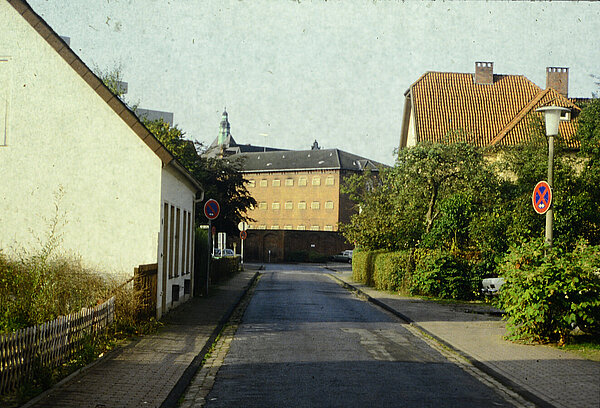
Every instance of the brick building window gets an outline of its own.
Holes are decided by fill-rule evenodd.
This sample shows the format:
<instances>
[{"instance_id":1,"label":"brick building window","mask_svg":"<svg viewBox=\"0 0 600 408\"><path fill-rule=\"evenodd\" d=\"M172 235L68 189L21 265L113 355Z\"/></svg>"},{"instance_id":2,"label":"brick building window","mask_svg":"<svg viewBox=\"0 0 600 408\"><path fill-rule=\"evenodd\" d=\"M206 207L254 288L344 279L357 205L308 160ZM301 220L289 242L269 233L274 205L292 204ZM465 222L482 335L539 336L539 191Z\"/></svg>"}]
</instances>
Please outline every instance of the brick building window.
<instances>
[{"instance_id":1,"label":"brick building window","mask_svg":"<svg viewBox=\"0 0 600 408\"><path fill-rule=\"evenodd\" d=\"M280 203L278 202L273 202L272 205L272 209L275 210L279 210L280 208Z\"/></svg>"},{"instance_id":2,"label":"brick building window","mask_svg":"<svg viewBox=\"0 0 600 408\"><path fill-rule=\"evenodd\" d=\"M332 176L327 176L326 180L325 181L325 185L329 186L333 186L334 184L334 177Z\"/></svg>"},{"instance_id":3,"label":"brick building window","mask_svg":"<svg viewBox=\"0 0 600 408\"><path fill-rule=\"evenodd\" d=\"M312 180L312 185L315 186L320 186L321 184L321 178L319 177L313 177Z\"/></svg>"},{"instance_id":4,"label":"brick building window","mask_svg":"<svg viewBox=\"0 0 600 408\"><path fill-rule=\"evenodd\" d=\"M298 185L301 186L306 186L307 184L307 177L303 176L300 176L298 180Z\"/></svg>"},{"instance_id":5,"label":"brick building window","mask_svg":"<svg viewBox=\"0 0 600 408\"><path fill-rule=\"evenodd\" d=\"M312 225L310 229L312 231L319 231L319 226L317 225Z\"/></svg>"},{"instance_id":6,"label":"brick building window","mask_svg":"<svg viewBox=\"0 0 600 408\"><path fill-rule=\"evenodd\" d=\"M292 230L292 225L284 225L284 230Z\"/></svg>"},{"instance_id":7,"label":"brick building window","mask_svg":"<svg viewBox=\"0 0 600 408\"><path fill-rule=\"evenodd\" d=\"M325 204L325 209L332 209L334 208L334 204L333 201L326 201Z\"/></svg>"},{"instance_id":8,"label":"brick building window","mask_svg":"<svg viewBox=\"0 0 600 408\"><path fill-rule=\"evenodd\" d=\"M300 201L298 204L298 209L302 210L306 209L306 202L304 201Z\"/></svg>"},{"instance_id":9,"label":"brick building window","mask_svg":"<svg viewBox=\"0 0 600 408\"><path fill-rule=\"evenodd\" d=\"M279 229L279 225L272 225L271 228L273 230L277 230Z\"/></svg>"},{"instance_id":10,"label":"brick building window","mask_svg":"<svg viewBox=\"0 0 600 408\"><path fill-rule=\"evenodd\" d=\"M267 208L267 203L263 201L264 202L259 202L258 205L258 209L261 210L266 210Z\"/></svg>"},{"instance_id":11,"label":"brick building window","mask_svg":"<svg viewBox=\"0 0 600 408\"><path fill-rule=\"evenodd\" d=\"M281 183L280 179L274 179L272 182L272 186L275 187L280 187Z\"/></svg>"},{"instance_id":12,"label":"brick building window","mask_svg":"<svg viewBox=\"0 0 600 408\"><path fill-rule=\"evenodd\" d=\"M266 230L266 225L264 224L262 224L258 226L258 229L262 230Z\"/></svg>"},{"instance_id":13,"label":"brick building window","mask_svg":"<svg viewBox=\"0 0 600 408\"><path fill-rule=\"evenodd\" d=\"M311 202L311 209L316 210L320 209L320 202L316 201L312 201L314 202Z\"/></svg>"},{"instance_id":14,"label":"brick building window","mask_svg":"<svg viewBox=\"0 0 600 408\"><path fill-rule=\"evenodd\" d=\"M299 225L297 229L300 230L306 230L306 229L305 225Z\"/></svg>"},{"instance_id":15,"label":"brick building window","mask_svg":"<svg viewBox=\"0 0 600 408\"><path fill-rule=\"evenodd\" d=\"M285 207L283 207L287 210L292 210L293 208L293 202L291 201L286 201L285 203Z\"/></svg>"},{"instance_id":16,"label":"brick building window","mask_svg":"<svg viewBox=\"0 0 600 408\"><path fill-rule=\"evenodd\" d=\"M294 179L292 178L287 178L285 181L285 186L293 186L294 184Z\"/></svg>"},{"instance_id":17,"label":"brick building window","mask_svg":"<svg viewBox=\"0 0 600 408\"><path fill-rule=\"evenodd\" d=\"M324 227L324 231L333 231L333 226L329 225L325 225Z\"/></svg>"},{"instance_id":18,"label":"brick building window","mask_svg":"<svg viewBox=\"0 0 600 408\"><path fill-rule=\"evenodd\" d=\"M266 179L262 179L260 182L260 187L267 187L268 185L268 183Z\"/></svg>"},{"instance_id":19,"label":"brick building window","mask_svg":"<svg viewBox=\"0 0 600 408\"><path fill-rule=\"evenodd\" d=\"M248 187L253 188L256 186L256 182L253 178L252 180L248 180Z\"/></svg>"}]
</instances>

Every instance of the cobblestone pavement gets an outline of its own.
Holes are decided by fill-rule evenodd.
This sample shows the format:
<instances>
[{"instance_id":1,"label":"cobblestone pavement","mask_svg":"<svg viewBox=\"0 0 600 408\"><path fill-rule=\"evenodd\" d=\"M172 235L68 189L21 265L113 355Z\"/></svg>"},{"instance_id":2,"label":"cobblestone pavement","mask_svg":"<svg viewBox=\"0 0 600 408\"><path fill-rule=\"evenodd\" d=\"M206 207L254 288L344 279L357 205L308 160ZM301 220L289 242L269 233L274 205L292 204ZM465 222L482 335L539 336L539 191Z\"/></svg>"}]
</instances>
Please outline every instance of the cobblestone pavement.
<instances>
[{"instance_id":1,"label":"cobblestone pavement","mask_svg":"<svg viewBox=\"0 0 600 408\"><path fill-rule=\"evenodd\" d=\"M482 309L472 306L439 304L434 302L401 296L381 291L353 282L351 278L351 271L346 267L339 267L333 275L369 297L406 317L412 321L412 325L446 344L457 351L477 366L522 395L540 406L595 408L600 407L600 363L584 359L573 353L542 345L520 345L502 339L505 333L505 324L490 308Z\"/></svg>"},{"instance_id":2,"label":"cobblestone pavement","mask_svg":"<svg viewBox=\"0 0 600 408\"><path fill-rule=\"evenodd\" d=\"M238 301L254 277L256 271L248 271L239 273L227 282L215 288L208 298L194 298L176 308L164 318L165 326L156 334L145 336L138 341L108 355L99 362L51 389L40 397L29 402L25 407L45 408L50 407L72 408L160 407L171 392L191 363L204 347L222 319Z\"/></svg>"}]
</instances>

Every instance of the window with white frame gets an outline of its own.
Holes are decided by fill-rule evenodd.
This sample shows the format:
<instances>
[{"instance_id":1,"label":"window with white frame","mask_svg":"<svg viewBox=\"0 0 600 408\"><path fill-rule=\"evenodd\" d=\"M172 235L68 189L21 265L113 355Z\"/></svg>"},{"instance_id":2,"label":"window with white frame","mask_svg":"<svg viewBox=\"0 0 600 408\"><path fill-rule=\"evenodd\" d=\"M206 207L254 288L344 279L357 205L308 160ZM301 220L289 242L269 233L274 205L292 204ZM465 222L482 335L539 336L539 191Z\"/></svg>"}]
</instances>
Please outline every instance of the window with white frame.
<instances>
[{"instance_id":1,"label":"window with white frame","mask_svg":"<svg viewBox=\"0 0 600 408\"><path fill-rule=\"evenodd\" d=\"M298 185L301 186L306 186L307 184L307 177L305 176L300 176L298 180Z\"/></svg>"},{"instance_id":2,"label":"window with white frame","mask_svg":"<svg viewBox=\"0 0 600 408\"><path fill-rule=\"evenodd\" d=\"M254 188L256 185L256 181L253 179L249 180L248 181L248 187L250 188Z\"/></svg>"},{"instance_id":3,"label":"window with white frame","mask_svg":"<svg viewBox=\"0 0 600 408\"><path fill-rule=\"evenodd\" d=\"M258 209L261 210L266 210L267 208L267 203L264 201L258 203Z\"/></svg>"},{"instance_id":4,"label":"window with white frame","mask_svg":"<svg viewBox=\"0 0 600 408\"><path fill-rule=\"evenodd\" d=\"M285 186L293 186L294 184L294 179L292 178L286 178L285 182Z\"/></svg>"},{"instance_id":5,"label":"window with white frame","mask_svg":"<svg viewBox=\"0 0 600 408\"><path fill-rule=\"evenodd\" d=\"M334 184L334 177L332 176L327 176L325 181L325 185L329 186L333 186Z\"/></svg>"},{"instance_id":6,"label":"window with white frame","mask_svg":"<svg viewBox=\"0 0 600 408\"><path fill-rule=\"evenodd\" d=\"M298 204L298 209L303 210L307 209L306 208L306 202L304 201L300 201Z\"/></svg>"},{"instance_id":7,"label":"window with white frame","mask_svg":"<svg viewBox=\"0 0 600 408\"><path fill-rule=\"evenodd\" d=\"M272 182L272 186L275 187L280 187L281 183L280 179L273 179Z\"/></svg>"},{"instance_id":8,"label":"window with white frame","mask_svg":"<svg viewBox=\"0 0 600 408\"><path fill-rule=\"evenodd\" d=\"M312 231L319 231L319 226L317 225L312 225L310 229Z\"/></svg>"},{"instance_id":9,"label":"window with white frame","mask_svg":"<svg viewBox=\"0 0 600 408\"><path fill-rule=\"evenodd\" d=\"M297 230L306 230L306 226L304 225L299 225L297 228Z\"/></svg>"},{"instance_id":10,"label":"window with white frame","mask_svg":"<svg viewBox=\"0 0 600 408\"><path fill-rule=\"evenodd\" d=\"M323 230L326 231L333 231L333 226L331 225L325 225Z\"/></svg>"},{"instance_id":11,"label":"window with white frame","mask_svg":"<svg viewBox=\"0 0 600 408\"><path fill-rule=\"evenodd\" d=\"M314 202L311 202L311 209L316 210L320 209L320 202L316 201L312 201Z\"/></svg>"},{"instance_id":12,"label":"window with white frame","mask_svg":"<svg viewBox=\"0 0 600 408\"><path fill-rule=\"evenodd\" d=\"M313 177L312 180L312 185L315 186L320 186L321 184L321 178L319 177Z\"/></svg>"},{"instance_id":13,"label":"window with white frame","mask_svg":"<svg viewBox=\"0 0 600 408\"><path fill-rule=\"evenodd\" d=\"M273 202L272 205L272 209L275 210L279 210L280 208L280 203L278 202Z\"/></svg>"},{"instance_id":14,"label":"window with white frame","mask_svg":"<svg viewBox=\"0 0 600 408\"><path fill-rule=\"evenodd\" d=\"M260 187L267 187L268 185L268 181L266 179L262 179L261 181L260 179Z\"/></svg>"},{"instance_id":15,"label":"window with white frame","mask_svg":"<svg viewBox=\"0 0 600 408\"><path fill-rule=\"evenodd\" d=\"M326 201L325 204L325 209L332 209L334 208L334 204L333 201Z\"/></svg>"},{"instance_id":16,"label":"window with white frame","mask_svg":"<svg viewBox=\"0 0 600 408\"><path fill-rule=\"evenodd\" d=\"M286 201L285 203L285 207L283 207L287 210L292 210L293 208L293 202L291 201Z\"/></svg>"}]
</instances>

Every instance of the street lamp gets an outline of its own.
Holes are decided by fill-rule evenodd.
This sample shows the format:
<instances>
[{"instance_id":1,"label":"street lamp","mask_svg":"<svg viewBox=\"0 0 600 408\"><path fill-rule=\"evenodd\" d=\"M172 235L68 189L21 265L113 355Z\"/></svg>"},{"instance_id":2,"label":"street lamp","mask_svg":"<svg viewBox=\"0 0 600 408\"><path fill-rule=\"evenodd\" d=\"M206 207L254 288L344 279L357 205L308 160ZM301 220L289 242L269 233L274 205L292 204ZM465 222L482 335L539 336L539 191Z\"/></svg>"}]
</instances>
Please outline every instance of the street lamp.
<instances>
[{"instance_id":1,"label":"street lamp","mask_svg":"<svg viewBox=\"0 0 600 408\"><path fill-rule=\"evenodd\" d=\"M555 106L547 106L536 109L536 111L544 113L546 134L548 141L548 179L547 181L551 189L553 188L553 175L554 153L554 137L558 135L558 130L561 114L563 112L569 112L571 109ZM546 246L550 248L552 247L553 233L553 210L552 207L546 212L546 221L545 242Z\"/></svg>"}]
</instances>

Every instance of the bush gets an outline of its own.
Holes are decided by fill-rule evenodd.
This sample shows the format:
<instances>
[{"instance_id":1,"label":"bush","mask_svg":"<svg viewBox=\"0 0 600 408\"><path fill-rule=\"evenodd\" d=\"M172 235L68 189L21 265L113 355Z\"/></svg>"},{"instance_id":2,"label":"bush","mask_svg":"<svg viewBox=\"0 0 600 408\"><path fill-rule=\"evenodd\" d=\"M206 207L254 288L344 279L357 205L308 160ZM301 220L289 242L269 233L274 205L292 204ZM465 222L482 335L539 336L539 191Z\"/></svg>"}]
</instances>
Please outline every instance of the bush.
<instances>
[{"instance_id":1,"label":"bush","mask_svg":"<svg viewBox=\"0 0 600 408\"><path fill-rule=\"evenodd\" d=\"M84 268L78 259L59 258L49 259L39 255L13 261L0 253L0 332L8 332L35 325L54 319L59 316L77 312L82 308L95 306L99 301L107 299L109 290L106 282L100 275L91 270Z\"/></svg>"},{"instance_id":2,"label":"bush","mask_svg":"<svg viewBox=\"0 0 600 408\"><path fill-rule=\"evenodd\" d=\"M359 282L368 286L373 286L374 282L373 280L374 270L374 262L376 254L380 253L383 251L353 250L352 267L352 278L355 282Z\"/></svg>"},{"instance_id":3,"label":"bush","mask_svg":"<svg viewBox=\"0 0 600 408\"><path fill-rule=\"evenodd\" d=\"M426 250L422 249L416 253L417 259L414 272L412 273L409 291L413 294L436 297L469 300L475 297L479 290L480 283L478 278L474 277L470 262L456 253L445 250Z\"/></svg>"},{"instance_id":4,"label":"bush","mask_svg":"<svg viewBox=\"0 0 600 408\"><path fill-rule=\"evenodd\" d=\"M225 280L237 272L239 269L240 258L236 256L237 257L231 257L213 258L211 261L210 278L213 283L219 282Z\"/></svg>"},{"instance_id":5,"label":"bush","mask_svg":"<svg viewBox=\"0 0 600 408\"><path fill-rule=\"evenodd\" d=\"M600 333L600 247L589 246L580 241L573 252L567 252L559 248L552 248L545 257L544 242L540 238L510 249L499 268L499 272L505 279L499 298L500 306L504 309L510 339L531 342L568 341L572 328L576 325L582 330L592 333Z\"/></svg>"},{"instance_id":6,"label":"bush","mask_svg":"<svg viewBox=\"0 0 600 408\"><path fill-rule=\"evenodd\" d=\"M407 288L406 279L407 273L410 269L411 257L411 250L404 251L380 253L375 255L373 275L373 281L375 288L382 290L389 290L394 291Z\"/></svg>"}]
</instances>

